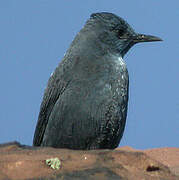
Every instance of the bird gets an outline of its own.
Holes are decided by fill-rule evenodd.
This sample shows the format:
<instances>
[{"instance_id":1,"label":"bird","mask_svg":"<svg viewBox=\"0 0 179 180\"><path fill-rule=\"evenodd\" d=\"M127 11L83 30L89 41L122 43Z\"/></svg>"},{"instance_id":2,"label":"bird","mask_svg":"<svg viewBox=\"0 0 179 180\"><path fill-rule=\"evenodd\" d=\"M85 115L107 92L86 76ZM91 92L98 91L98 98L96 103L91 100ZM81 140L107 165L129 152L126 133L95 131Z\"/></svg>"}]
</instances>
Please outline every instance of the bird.
<instances>
[{"instance_id":1,"label":"bird","mask_svg":"<svg viewBox=\"0 0 179 180\"><path fill-rule=\"evenodd\" d=\"M124 132L127 114L129 89L129 77L126 64L123 59L124 56L132 46L138 43L143 42L162 41L160 37L136 33L132 27L122 18L112 13L106 12L97 12L92 14L86 22L83 28L77 34L63 58L49 79L46 87L41 105L33 141L34 146L43 146L58 148L64 148L78 150L111 149L115 149L119 144Z\"/></svg>"}]
</instances>

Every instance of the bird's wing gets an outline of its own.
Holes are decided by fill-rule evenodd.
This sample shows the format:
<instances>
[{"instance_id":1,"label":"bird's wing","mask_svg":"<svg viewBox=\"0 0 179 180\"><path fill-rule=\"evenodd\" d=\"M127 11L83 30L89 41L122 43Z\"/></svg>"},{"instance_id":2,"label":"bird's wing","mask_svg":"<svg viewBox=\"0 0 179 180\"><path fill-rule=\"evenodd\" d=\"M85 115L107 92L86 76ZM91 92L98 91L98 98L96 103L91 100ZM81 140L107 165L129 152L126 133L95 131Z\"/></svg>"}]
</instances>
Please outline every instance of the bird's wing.
<instances>
[{"instance_id":1,"label":"bird's wing","mask_svg":"<svg viewBox=\"0 0 179 180\"><path fill-rule=\"evenodd\" d=\"M62 68L57 67L55 71L51 76L48 82L47 89L46 87L42 103L41 104L40 111L36 128L33 141L33 145L36 146L40 146L47 126L49 117L54 106L59 97L64 91L68 84L70 80L69 79L70 76L65 76L64 78L64 74L63 71L65 71L64 66L65 66L63 61L60 65L61 67Z\"/></svg>"},{"instance_id":2,"label":"bird's wing","mask_svg":"<svg viewBox=\"0 0 179 180\"><path fill-rule=\"evenodd\" d=\"M54 147L62 148L83 149L91 149L108 148L112 149L117 146L122 136L125 124L127 109L128 92L127 85L123 95L121 92L123 88L118 88L120 95L117 95L113 97L114 93L108 88L103 87L102 89L93 88L94 84L92 83L91 87L84 82L77 83L77 80L74 86L72 82L60 97L55 104L51 113L49 119L48 127L46 128L45 135L43 141L43 145L53 144Z\"/></svg>"}]
</instances>

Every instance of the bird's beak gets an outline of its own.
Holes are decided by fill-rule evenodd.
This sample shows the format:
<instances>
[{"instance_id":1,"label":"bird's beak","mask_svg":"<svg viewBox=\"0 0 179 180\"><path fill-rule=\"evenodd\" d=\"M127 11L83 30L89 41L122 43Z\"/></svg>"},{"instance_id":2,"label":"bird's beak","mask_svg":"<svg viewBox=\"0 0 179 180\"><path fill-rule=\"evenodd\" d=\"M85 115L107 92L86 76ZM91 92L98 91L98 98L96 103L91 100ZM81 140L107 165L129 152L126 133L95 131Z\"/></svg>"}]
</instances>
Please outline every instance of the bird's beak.
<instances>
[{"instance_id":1,"label":"bird's beak","mask_svg":"<svg viewBox=\"0 0 179 180\"><path fill-rule=\"evenodd\" d=\"M147 42L158 41L162 41L162 39L158 37L154 36L141 34L136 34L138 35L133 36L133 38L132 38L134 43Z\"/></svg>"}]
</instances>

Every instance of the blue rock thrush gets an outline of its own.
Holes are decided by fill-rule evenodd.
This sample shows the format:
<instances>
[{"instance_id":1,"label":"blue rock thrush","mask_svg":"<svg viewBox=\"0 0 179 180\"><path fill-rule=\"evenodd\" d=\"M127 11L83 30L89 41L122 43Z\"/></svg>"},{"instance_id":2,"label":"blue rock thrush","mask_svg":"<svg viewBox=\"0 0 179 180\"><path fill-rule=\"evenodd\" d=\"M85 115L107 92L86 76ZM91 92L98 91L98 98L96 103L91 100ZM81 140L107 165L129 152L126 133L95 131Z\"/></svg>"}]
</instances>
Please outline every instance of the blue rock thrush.
<instances>
[{"instance_id":1,"label":"blue rock thrush","mask_svg":"<svg viewBox=\"0 0 179 180\"><path fill-rule=\"evenodd\" d=\"M92 14L86 24L76 36L65 55L63 59L50 78L45 92L41 106L33 142L33 146L49 146L57 148L63 148L87 150L96 149L113 149L118 146L124 131L126 121L128 101L128 89L129 83L128 72L123 57L133 45L140 42L161 41L158 37L136 33L125 20L111 13L102 12Z\"/></svg>"}]
</instances>

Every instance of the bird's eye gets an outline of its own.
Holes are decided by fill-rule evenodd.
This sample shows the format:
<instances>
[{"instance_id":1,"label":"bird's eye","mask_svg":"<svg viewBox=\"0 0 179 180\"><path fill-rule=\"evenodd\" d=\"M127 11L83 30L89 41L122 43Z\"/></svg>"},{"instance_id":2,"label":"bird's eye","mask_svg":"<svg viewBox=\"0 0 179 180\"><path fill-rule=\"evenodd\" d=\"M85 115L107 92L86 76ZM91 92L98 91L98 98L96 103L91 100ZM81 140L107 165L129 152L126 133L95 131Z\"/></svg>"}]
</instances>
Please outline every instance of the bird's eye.
<instances>
[{"instance_id":1,"label":"bird's eye","mask_svg":"<svg viewBox=\"0 0 179 180\"><path fill-rule=\"evenodd\" d=\"M118 29L120 30L117 30L118 36L120 37L124 35L125 33L126 32L122 29Z\"/></svg>"}]
</instances>

